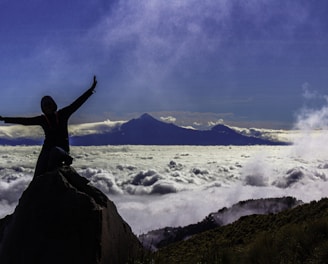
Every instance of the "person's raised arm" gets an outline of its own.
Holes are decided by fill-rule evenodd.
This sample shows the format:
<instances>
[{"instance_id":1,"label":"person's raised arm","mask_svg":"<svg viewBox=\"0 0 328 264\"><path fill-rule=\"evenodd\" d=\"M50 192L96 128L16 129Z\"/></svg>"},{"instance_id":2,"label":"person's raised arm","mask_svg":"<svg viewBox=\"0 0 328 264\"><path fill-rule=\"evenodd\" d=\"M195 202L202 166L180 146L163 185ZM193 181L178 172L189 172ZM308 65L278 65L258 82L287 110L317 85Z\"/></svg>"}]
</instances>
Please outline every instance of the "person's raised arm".
<instances>
[{"instance_id":1,"label":"person's raised arm","mask_svg":"<svg viewBox=\"0 0 328 264\"><path fill-rule=\"evenodd\" d=\"M93 81L93 83L91 87L79 97L72 103L68 106L63 109L64 110L69 112L69 114L71 114L73 113L85 103L85 102L95 91L95 90L97 83L96 76L94 76Z\"/></svg>"}]
</instances>

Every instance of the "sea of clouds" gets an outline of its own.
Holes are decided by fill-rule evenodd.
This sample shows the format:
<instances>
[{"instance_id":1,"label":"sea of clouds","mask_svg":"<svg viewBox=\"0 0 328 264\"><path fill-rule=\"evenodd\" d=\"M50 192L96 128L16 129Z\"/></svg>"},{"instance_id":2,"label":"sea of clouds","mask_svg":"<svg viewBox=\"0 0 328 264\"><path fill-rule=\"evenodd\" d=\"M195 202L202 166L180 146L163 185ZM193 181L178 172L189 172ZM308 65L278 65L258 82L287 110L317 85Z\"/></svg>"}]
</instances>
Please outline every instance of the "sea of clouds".
<instances>
[{"instance_id":1,"label":"sea of clouds","mask_svg":"<svg viewBox=\"0 0 328 264\"><path fill-rule=\"evenodd\" d=\"M200 146L112 146L90 147L72 147L72 153L74 160L73 167L83 176L90 180L91 184L103 191L117 205L119 212L131 226L134 232L138 234L166 226L179 226L197 222L209 214L223 207L228 207L242 200L272 197L293 196L305 202L319 199L328 195L328 158L324 154L325 150L317 149L317 153L310 155L302 148L296 146L212 146L208 147ZM35 164L40 148L36 146L24 147L17 147L1 146L0 151L0 218L13 211L22 193L31 181Z\"/></svg>"}]
</instances>

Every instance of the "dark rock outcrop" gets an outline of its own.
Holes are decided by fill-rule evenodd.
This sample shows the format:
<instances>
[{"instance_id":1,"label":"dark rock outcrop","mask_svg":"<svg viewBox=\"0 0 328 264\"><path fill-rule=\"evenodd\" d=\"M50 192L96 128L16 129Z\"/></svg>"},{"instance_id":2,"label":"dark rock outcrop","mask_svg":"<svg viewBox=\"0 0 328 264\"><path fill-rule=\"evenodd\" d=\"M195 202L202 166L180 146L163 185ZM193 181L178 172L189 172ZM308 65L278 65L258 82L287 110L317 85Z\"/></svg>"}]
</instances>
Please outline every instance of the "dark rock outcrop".
<instances>
[{"instance_id":1,"label":"dark rock outcrop","mask_svg":"<svg viewBox=\"0 0 328 264\"><path fill-rule=\"evenodd\" d=\"M115 206L104 194L97 189L88 185L88 181L79 175L70 167L63 167L34 179L23 193L13 214L6 217L0 221L0 264L7 264L29 263L38 264L48 264L57 263L66 264L130 263L142 253L142 247L136 236L132 232L130 227L119 215Z\"/></svg>"}]
</instances>

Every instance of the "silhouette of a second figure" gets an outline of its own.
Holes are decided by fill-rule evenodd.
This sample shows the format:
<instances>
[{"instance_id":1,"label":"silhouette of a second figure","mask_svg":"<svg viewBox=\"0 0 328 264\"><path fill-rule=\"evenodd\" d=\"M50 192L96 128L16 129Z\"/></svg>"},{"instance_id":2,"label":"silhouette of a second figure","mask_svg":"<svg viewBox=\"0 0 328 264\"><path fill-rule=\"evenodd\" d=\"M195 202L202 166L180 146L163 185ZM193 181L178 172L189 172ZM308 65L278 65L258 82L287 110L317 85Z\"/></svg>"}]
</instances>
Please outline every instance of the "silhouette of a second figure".
<instances>
[{"instance_id":1,"label":"silhouette of a second figure","mask_svg":"<svg viewBox=\"0 0 328 264\"><path fill-rule=\"evenodd\" d=\"M72 159L69 153L70 149L69 145L68 124L68 120L73 113L82 106L85 101L93 94L97 84L96 75L94 77L92 86L72 103L64 108L57 110L57 105L51 96L44 96L41 101L41 107L43 114L35 117L4 117L0 116L0 120L9 123L27 125L31 126L38 125L42 127L45 135L44 141L35 169L34 177L41 175L50 170L54 169L61 164L65 164L69 165L72 163Z\"/></svg>"}]
</instances>

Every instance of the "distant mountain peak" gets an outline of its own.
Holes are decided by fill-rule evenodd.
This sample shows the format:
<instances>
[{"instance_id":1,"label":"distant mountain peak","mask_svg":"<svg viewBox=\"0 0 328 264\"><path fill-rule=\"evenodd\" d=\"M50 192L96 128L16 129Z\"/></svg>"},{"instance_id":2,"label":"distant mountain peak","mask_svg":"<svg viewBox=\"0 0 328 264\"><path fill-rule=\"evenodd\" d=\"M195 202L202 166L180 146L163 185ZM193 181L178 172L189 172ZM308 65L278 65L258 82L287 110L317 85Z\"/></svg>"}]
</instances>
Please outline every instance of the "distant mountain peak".
<instances>
[{"instance_id":1,"label":"distant mountain peak","mask_svg":"<svg viewBox=\"0 0 328 264\"><path fill-rule=\"evenodd\" d=\"M223 124L217 124L219 125L215 125L214 128L213 126L211 130L228 132L237 132L228 126Z\"/></svg>"},{"instance_id":2,"label":"distant mountain peak","mask_svg":"<svg viewBox=\"0 0 328 264\"><path fill-rule=\"evenodd\" d=\"M147 113L142 114L139 118L140 119L154 119L154 117L153 117L149 114Z\"/></svg>"},{"instance_id":3,"label":"distant mountain peak","mask_svg":"<svg viewBox=\"0 0 328 264\"><path fill-rule=\"evenodd\" d=\"M124 124L130 124L128 123L136 124L140 124L150 126L155 126L159 124L167 124L155 118L149 114L148 113L144 113L139 117L131 120Z\"/></svg>"},{"instance_id":4,"label":"distant mountain peak","mask_svg":"<svg viewBox=\"0 0 328 264\"><path fill-rule=\"evenodd\" d=\"M138 118L137 119L137 120L148 121L157 121L161 122L149 114L147 113L145 113L143 114Z\"/></svg>"}]
</instances>

